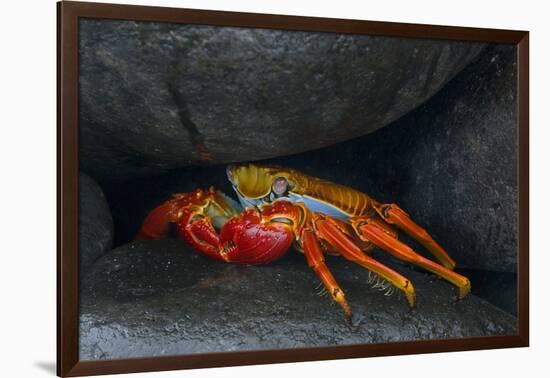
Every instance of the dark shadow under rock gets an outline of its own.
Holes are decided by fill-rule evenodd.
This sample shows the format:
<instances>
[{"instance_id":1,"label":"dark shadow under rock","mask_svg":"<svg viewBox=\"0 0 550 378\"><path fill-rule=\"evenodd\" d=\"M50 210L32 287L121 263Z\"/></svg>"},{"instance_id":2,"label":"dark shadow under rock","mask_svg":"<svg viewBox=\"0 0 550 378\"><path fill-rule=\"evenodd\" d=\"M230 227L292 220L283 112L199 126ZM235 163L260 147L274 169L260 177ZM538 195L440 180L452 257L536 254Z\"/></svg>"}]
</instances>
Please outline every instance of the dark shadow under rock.
<instances>
[{"instance_id":1,"label":"dark shadow under rock","mask_svg":"<svg viewBox=\"0 0 550 378\"><path fill-rule=\"evenodd\" d=\"M344 319L341 309L327 298L317 295L319 281L301 256L293 251L274 264L256 267L214 262L188 249L181 241L171 239L162 241L135 242L119 247L97 261L82 287L80 315L80 360L105 359L199 353L353 344L516 334L516 318L473 295L455 303L455 289L443 281L393 261L386 262L411 279L417 290L418 304L414 311L409 310L405 300L397 295L385 296L367 284L368 272L340 258L328 257L328 264L347 295L348 300L354 311L354 326L350 327Z\"/></svg>"},{"instance_id":2,"label":"dark shadow under rock","mask_svg":"<svg viewBox=\"0 0 550 378\"><path fill-rule=\"evenodd\" d=\"M517 317L518 305L518 278L516 272L500 272L471 269L459 269L458 272L470 279L472 286L472 292L476 295L484 299L503 310Z\"/></svg>"},{"instance_id":3,"label":"dark shadow under rock","mask_svg":"<svg viewBox=\"0 0 550 378\"><path fill-rule=\"evenodd\" d=\"M481 43L344 34L143 22L82 19L79 27L80 99L80 161L82 168L103 180L120 180L161 173L180 167L262 159L308 151L367 134L390 123L427 100L480 53L485 45Z\"/></svg>"}]
</instances>

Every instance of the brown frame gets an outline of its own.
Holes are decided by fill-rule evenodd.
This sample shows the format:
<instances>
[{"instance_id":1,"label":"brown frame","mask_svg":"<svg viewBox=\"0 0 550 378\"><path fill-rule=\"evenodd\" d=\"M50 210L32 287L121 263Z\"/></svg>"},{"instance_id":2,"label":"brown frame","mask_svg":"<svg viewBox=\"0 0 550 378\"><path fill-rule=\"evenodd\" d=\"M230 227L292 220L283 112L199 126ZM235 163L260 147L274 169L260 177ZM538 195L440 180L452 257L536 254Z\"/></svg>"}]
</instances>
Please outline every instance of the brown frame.
<instances>
[{"instance_id":1,"label":"brown frame","mask_svg":"<svg viewBox=\"0 0 550 378\"><path fill-rule=\"evenodd\" d=\"M58 29L57 78L58 121L57 178L57 371L58 376L73 376L139 372L304 361L486 349L491 348L525 347L529 345L529 89L529 32L518 31L335 19L153 7L63 1L57 4ZM284 350L270 350L111 360L79 361L78 276L78 38L78 18L97 18L265 28L289 30L316 31L422 38L509 43L517 45L518 89L518 212L518 334L514 335L360 345L352 345Z\"/></svg>"}]
</instances>

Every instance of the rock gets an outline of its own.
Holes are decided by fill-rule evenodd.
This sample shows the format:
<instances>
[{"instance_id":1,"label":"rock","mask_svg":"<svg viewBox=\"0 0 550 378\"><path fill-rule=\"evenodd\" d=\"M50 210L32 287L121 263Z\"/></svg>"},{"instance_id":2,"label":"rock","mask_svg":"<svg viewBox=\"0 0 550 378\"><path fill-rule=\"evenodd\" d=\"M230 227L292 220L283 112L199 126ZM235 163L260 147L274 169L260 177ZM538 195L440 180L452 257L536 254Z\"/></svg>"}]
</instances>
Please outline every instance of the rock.
<instances>
[{"instance_id":1,"label":"rock","mask_svg":"<svg viewBox=\"0 0 550 378\"><path fill-rule=\"evenodd\" d=\"M102 190L96 182L88 175L81 173L79 176L79 270L83 275L89 268L99 257L112 248L114 236L114 224L108 204Z\"/></svg>"},{"instance_id":2,"label":"rock","mask_svg":"<svg viewBox=\"0 0 550 378\"><path fill-rule=\"evenodd\" d=\"M84 169L102 180L120 180L164 172L170 169L197 164L213 164L260 159L297 153L326 146L369 133L390 123L428 99L479 54L485 44L465 42L282 31L275 30L124 21L90 20L80 21L80 161Z\"/></svg>"},{"instance_id":3,"label":"rock","mask_svg":"<svg viewBox=\"0 0 550 378\"><path fill-rule=\"evenodd\" d=\"M351 328L344 319L341 309L327 298L317 295L319 281L298 252L292 251L276 263L258 267L219 263L191 251L179 240L170 239L161 241L135 242L117 248L97 261L82 287L80 315L80 358L84 360L123 358L248 350L290 348L350 344L515 334L516 319L473 295L455 303L455 289L443 281L393 261L385 261L412 280L418 292L418 304L414 311L409 311L405 299L395 295L388 297L367 285L368 273L360 267L337 257L328 257L327 261L336 278L346 292L348 300L354 311L354 324Z\"/></svg>"}]
</instances>

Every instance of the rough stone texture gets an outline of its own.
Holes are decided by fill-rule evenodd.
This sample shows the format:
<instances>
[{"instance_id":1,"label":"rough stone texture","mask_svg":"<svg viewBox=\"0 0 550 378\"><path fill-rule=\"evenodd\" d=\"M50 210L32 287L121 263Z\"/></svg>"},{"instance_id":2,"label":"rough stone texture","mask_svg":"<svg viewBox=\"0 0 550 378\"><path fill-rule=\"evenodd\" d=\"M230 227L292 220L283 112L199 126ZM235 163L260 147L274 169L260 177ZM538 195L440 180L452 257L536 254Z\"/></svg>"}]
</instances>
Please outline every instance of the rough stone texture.
<instances>
[{"instance_id":1,"label":"rough stone texture","mask_svg":"<svg viewBox=\"0 0 550 378\"><path fill-rule=\"evenodd\" d=\"M117 248L97 261L84 283L81 298L80 359L103 359L229 351L316 346L494 335L515 334L516 319L473 295L457 304L454 289L443 281L391 261L387 263L409 277L417 288L418 306L413 312L408 309L405 299L395 295L388 297L367 285L368 273L360 267L336 257L326 259L345 292L354 312L354 324L351 328L344 319L341 309L316 293L318 280L301 255L293 251L274 264L259 267L243 266L215 262L188 250L181 241L171 239L162 241L136 242Z\"/></svg>"},{"instance_id":2,"label":"rough stone texture","mask_svg":"<svg viewBox=\"0 0 550 378\"><path fill-rule=\"evenodd\" d=\"M364 135L388 124L428 99L480 52L484 45L475 43L316 33L123 21L80 20L80 159L83 169L103 180L127 178L161 173L169 169L197 164L210 164L259 159L307 151Z\"/></svg>"},{"instance_id":3,"label":"rough stone texture","mask_svg":"<svg viewBox=\"0 0 550 378\"><path fill-rule=\"evenodd\" d=\"M94 180L82 172L79 176L79 269L81 273L86 272L93 263L99 257L112 248L114 236L114 224L108 204L102 190Z\"/></svg>"}]
</instances>

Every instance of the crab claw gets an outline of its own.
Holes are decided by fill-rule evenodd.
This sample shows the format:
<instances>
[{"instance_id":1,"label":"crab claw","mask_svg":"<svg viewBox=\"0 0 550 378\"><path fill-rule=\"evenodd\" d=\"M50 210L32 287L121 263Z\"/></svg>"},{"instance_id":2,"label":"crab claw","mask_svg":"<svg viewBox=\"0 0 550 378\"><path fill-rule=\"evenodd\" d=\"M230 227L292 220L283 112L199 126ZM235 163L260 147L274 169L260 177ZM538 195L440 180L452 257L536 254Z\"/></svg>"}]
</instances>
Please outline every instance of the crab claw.
<instances>
[{"instance_id":1,"label":"crab claw","mask_svg":"<svg viewBox=\"0 0 550 378\"><path fill-rule=\"evenodd\" d=\"M154 209L148 214L136 236L138 240L162 239L168 236L171 230L172 224L178 223L182 215L182 210L193 208L204 205L215 193L212 191L199 189L188 193L175 193L170 199Z\"/></svg>"},{"instance_id":2,"label":"crab claw","mask_svg":"<svg viewBox=\"0 0 550 378\"><path fill-rule=\"evenodd\" d=\"M220 253L226 261L255 265L266 264L270 263L280 258L288 251L294 239L292 227L286 223L274 221L266 221L258 210L254 209L248 209L239 216L233 218L220 230L220 244L221 248Z\"/></svg>"},{"instance_id":3,"label":"crab claw","mask_svg":"<svg viewBox=\"0 0 550 378\"><path fill-rule=\"evenodd\" d=\"M222 193L212 188L207 189L198 189L191 192L174 194L170 199L151 211L146 218L137 234L135 239L161 239L166 238L174 228L178 235L194 248L209 257L218 260L225 261L220 252L220 244L218 235L215 227L220 228L233 216L239 213L240 209L235 203Z\"/></svg>"},{"instance_id":4,"label":"crab claw","mask_svg":"<svg viewBox=\"0 0 550 378\"><path fill-rule=\"evenodd\" d=\"M265 210L247 209L241 213L237 204L220 192L212 188L206 190L198 189L192 192L176 194L170 199L150 212L135 239L161 239L168 236L173 224L179 237L184 240L197 251L215 260L257 265L270 263L278 259L287 252L294 240L293 220L296 216L298 210L291 204L286 202L271 206L267 206Z\"/></svg>"}]
</instances>

